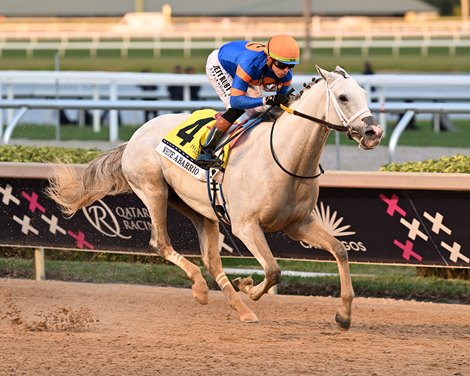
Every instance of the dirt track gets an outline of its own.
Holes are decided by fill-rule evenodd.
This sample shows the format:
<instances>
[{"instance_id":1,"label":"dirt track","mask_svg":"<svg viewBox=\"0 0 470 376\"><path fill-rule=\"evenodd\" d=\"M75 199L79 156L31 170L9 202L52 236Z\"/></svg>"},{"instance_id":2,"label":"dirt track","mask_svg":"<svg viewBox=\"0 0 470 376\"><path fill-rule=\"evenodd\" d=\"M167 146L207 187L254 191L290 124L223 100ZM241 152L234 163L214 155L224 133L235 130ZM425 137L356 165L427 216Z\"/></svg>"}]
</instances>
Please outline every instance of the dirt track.
<instances>
[{"instance_id":1,"label":"dirt track","mask_svg":"<svg viewBox=\"0 0 470 376\"><path fill-rule=\"evenodd\" d=\"M40 282L26 280L0 279L0 375L214 375L439 375L470 376L470 306L358 298L354 301L353 324L350 332L340 332L332 320L339 302L336 298L265 295L259 302L248 302L260 319L260 324L241 324L221 293L211 291L209 305L201 306L193 300L189 289L162 288L145 286L88 284L50 281Z\"/></svg>"}]
</instances>

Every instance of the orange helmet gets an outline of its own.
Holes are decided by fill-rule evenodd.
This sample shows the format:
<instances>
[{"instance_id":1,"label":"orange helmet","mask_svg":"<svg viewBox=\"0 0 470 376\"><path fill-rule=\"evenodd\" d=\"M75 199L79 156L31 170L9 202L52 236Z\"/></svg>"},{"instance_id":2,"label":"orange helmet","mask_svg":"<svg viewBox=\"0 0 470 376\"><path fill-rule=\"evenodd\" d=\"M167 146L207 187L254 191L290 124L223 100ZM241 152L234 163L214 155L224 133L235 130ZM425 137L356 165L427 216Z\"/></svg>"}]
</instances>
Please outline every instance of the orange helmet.
<instances>
[{"instance_id":1,"label":"orange helmet","mask_svg":"<svg viewBox=\"0 0 470 376\"><path fill-rule=\"evenodd\" d=\"M266 54L272 58L283 63L290 64L299 64L300 60L300 50L298 45L294 38L290 36L286 35L275 35L269 39L265 49Z\"/></svg>"}]
</instances>

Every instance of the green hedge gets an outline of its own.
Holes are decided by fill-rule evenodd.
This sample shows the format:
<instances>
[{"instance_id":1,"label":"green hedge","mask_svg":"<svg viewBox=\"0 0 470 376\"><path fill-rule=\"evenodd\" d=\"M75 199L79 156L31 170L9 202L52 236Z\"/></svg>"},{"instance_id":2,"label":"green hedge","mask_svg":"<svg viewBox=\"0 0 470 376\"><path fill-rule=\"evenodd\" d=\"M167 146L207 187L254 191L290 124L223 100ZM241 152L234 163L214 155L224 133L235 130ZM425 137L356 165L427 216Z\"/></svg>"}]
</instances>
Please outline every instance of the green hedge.
<instances>
[{"instance_id":1,"label":"green hedge","mask_svg":"<svg viewBox=\"0 0 470 376\"><path fill-rule=\"evenodd\" d=\"M454 156L444 156L437 160L428 160L417 162L396 163L392 163L385 165L380 168L380 171L403 172L428 172L451 173L470 173L470 157L462 154L458 154Z\"/></svg>"},{"instance_id":2,"label":"green hedge","mask_svg":"<svg viewBox=\"0 0 470 376\"><path fill-rule=\"evenodd\" d=\"M0 162L30 162L45 163L49 162L53 163L59 161L76 164L86 163L102 153L102 151L97 149L75 148L52 147L44 146L34 146L12 145L4 145L0 147Z\"/></svg>"},{"instance_id":3,"label":"green hedge","mask_svg":"<svg viewBox=\"0 0 470 376\"><path fill-rule=\"evenodd\" d=\"M81 164L85 164L103 152L97 149L52 147L42 146L5 145L0 147L0 162L37 162L41 163L63 161L68 163ZM428 160L417 162L395 163L386 164L380 168L380 171L399 172L431 172L454 173L470 173L470 157L462 154L458 154L454 156L444 156L437 160Z\"/></svg>"}]
</instances>

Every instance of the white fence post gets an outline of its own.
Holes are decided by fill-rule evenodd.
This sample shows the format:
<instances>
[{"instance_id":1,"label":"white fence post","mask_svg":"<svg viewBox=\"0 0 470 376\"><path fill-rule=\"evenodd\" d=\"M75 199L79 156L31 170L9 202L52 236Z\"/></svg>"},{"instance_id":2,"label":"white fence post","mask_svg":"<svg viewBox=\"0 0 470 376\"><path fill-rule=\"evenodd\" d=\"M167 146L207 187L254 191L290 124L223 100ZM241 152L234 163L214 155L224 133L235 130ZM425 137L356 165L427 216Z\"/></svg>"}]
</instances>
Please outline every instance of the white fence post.
<instances>
[{"instance_id":1,"label":"white fence post","mask_svg":"<svg viewBox=\"0 0 470 376\"><path fill-rule=\"evenodd\" d=\"M44 280L46 279L45 272L45 265L44 248L36 248L34 252L34 276L36 281Z\"/></svg>"},{"instance_id":2,"label":"white fence post","mask_svg":"<svg viewBox=\"0 0 470 376\"><path fill-rule=\"evenodd\" d=\"M101 125L100 120L101 111L97 109L95 109L92 116L93 118L93 130L95 133L99 133L101 129ZM99 88L96 84L93 89L93 100L97 102L100 98L99 97Z\"/></svg>"},{"instance_id":3,"label":"white fence post","mask_svg":"<svg viewBox=\"0 0 470 376\"><path fill-rule=\"evenodd\" d=\"M110 142L114 142L118 140L118 114L117 110L114 109L109 111L109 140ZM116 82L113 81L110 86L110 100L115 101L116 101L118 97L117 92L117 86Z\"/></svg>"}]
</instances>

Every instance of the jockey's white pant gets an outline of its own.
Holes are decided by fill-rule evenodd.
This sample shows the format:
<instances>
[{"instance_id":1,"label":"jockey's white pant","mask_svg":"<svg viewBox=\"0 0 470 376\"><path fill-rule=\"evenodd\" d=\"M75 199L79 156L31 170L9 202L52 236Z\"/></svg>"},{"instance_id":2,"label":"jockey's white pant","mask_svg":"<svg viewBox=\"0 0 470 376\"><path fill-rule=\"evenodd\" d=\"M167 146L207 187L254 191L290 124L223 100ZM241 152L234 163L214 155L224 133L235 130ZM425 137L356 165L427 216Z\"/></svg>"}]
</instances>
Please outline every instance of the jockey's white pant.
<instances>
[{"instance_id":1,"label":"jockey's white pant","mask_svg":"<svg viewBox=\"0 0 470 376\"><path fill-rule=\"evenodd\" d=\"M216 93L223 102L226 109L230 109L230 93L233 81L233 77L223 68L218 58L218 54L219 50L217 49L212 52L208 57L206 65L206 74L212 87L213 87ZM259 86L250 85L247 91L247 95L251 97L257 98L262 96L262 92ZM245 110L247 116L250 117L262 112L266 109L264 106L254 108Z\"/></svg>"}]
</instances>

